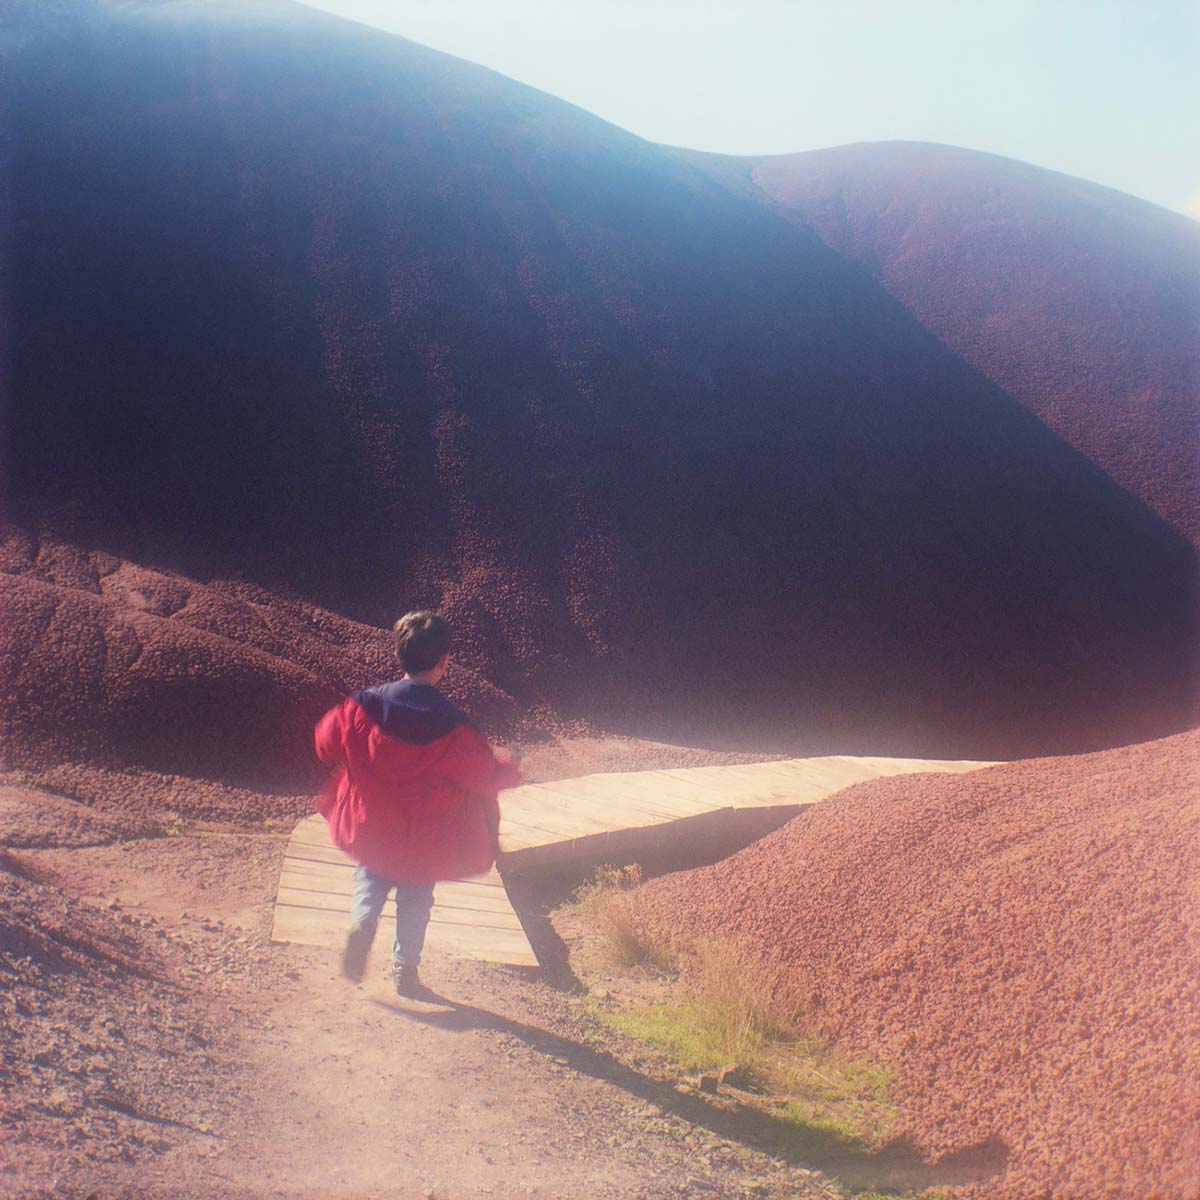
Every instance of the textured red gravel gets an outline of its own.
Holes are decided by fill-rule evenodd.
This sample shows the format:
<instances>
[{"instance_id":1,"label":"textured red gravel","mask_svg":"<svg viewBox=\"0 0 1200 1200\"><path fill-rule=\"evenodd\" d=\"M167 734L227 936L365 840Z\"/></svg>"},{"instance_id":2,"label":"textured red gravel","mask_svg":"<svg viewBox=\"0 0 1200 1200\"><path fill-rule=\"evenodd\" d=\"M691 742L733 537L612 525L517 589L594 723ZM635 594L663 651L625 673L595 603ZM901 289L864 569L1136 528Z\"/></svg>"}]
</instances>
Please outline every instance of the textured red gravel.
<instances>
[{"instance_id":1,"label":"textured red gravel","mask_svg":"<svg viewBox=\"0 0 1200 1200\"><path fill-rule=\"evenodd\" d=\"M157 834L162 828L141 805L97 809L62 795L0 781L0 845L8 849L27 847L74 847L103 845Z\"/></svg>"},{"instance_id":2,"label":"textured red gravel","mask_svg":"<svg viewBox=\"0 0 1200 1200\"><path fill-rule=\"evenodd\" d=\"M141 568L102 552L88 552L51 538L34 539L13 529L0 543L0 738L7 775L0 774L0 843L11 846L88 845L161 830L178 818L255 824L308 812L323 772L312 756L311 733L315 718L342 693L396 675L389 634L245 583L201 583L178 574ZM513 699L466 668L454 663L442 686L492 737L526 743L526 776L541 780L598 771L756 761L762 755L681 747L616 737L596 737L581 723L563 721L547 708L518 710ZM35 781L43 790L35 794L22 785Z\"/></svg>"},{"instance_id":3,"label":"textured red gravel","mask_svg":"<svg viewBox=\"0 0 1200 1200\"><path fill-rule=\"evenodd\" d=\"M675 937L734 936L777 971L781 992L846 1044L876 1056L898 1069L898 1090L919 1146L935 1156L986 1144L998 1172L982 1190L1007 1197L1196 1197L1200 1186L1200 730L1153 742L1081 757L1029 760L961 776L905 776L853 787L720 865L657 880L643 890L651 917Z\"/></svg>"},{"instance_id":4,"label":"textured red gravel","mask_svg":"<svg viewBox=\"0 0 1200 1200\"><path fill-rule=\"evenodd\" d=\"M145 569L109 555L11 531L0 545L0 680L0 729L8 767L40 771L64 762L76 764L74 774L133 767L153 773L143 780L153 805L205 816L246 815L256 789L293 792L315 787L323 775L312 753L312 725L343 694L397 673L388 634L246 583L201 583L177 574ZM512 699L462 667L447 676L446 690L496 736L510 737L519 725ZM183 795L173 802L163 773L213 781L205 798L183 783ZM68 780L69 770L60 766L53 786L88 801L95 799L84 778ZM115 790L138 791L135 779ZM123 794L118 801L136 807L138 801Z\"/></svg>"}]
</instances>

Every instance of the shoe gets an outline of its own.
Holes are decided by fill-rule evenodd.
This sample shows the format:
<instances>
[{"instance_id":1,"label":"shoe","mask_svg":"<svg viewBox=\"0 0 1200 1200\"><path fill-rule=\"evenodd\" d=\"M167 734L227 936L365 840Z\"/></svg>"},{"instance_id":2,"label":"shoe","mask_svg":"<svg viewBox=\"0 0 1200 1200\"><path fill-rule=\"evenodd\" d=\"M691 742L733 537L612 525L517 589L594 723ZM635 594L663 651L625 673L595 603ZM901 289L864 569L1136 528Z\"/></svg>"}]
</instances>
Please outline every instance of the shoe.
<instances>
[{"instance_id":1,"label":"shoe","mask_svg":"<svg viewBox=\"0 0 1200 1200\"><path fill-rule=\"evenodd\" d=\"M400 996L410 998L422 998L432 994L428 988L420 982L416 966L404 965L393 969L393 980L396 992Z\"/></svg>"},{"instance_id":2,"label":"shoe","mask_svg":"<svg viewBox=\"0 0 1200 1200\"><path fill-rule=\"evenodd\" d=\"M356 984L362 981L365 970L366 962L373 938L374 928L364 926L351 929L348 935L342 956L341 968L343 976Z\"/></svg>"}]
</instances>

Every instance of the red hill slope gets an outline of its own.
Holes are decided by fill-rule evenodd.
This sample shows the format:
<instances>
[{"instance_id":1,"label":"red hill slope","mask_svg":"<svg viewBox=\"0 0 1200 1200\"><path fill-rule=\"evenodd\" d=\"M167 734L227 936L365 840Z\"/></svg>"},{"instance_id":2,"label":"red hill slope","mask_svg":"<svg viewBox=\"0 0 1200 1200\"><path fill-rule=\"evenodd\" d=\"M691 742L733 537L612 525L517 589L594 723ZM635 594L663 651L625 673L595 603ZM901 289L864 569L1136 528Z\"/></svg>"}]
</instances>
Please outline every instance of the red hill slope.
<instances>
[{"instance_id":1,"label":"red hill slope","mask_svg":"<svg viewBox=\"0 0 1200 1200\"><path fill-rule=\"evenodd\" d=\"M313 757L312 727L323 711L351 691L396 674L390 636L300 601L290 601L252 584L221 581L205 584L176 574L146 569L101 552L85 554L68 545L11 535L0 546L0 660L6 684L0 697L0 728L7 767L38 771L60 762L116 770L131 766L188 778L175 781L185 794L169 798L139 786L139 797L124 797L121 806L132 816L149 807L186 809L194 816L254 818L243 789L312 791L324 775ZM446 690L496 736L511 736L519 725L513 700L457 664L447 677ZM71 777L59 783L91 800L100 798L88 780Z\"/></svg>"},{"instance_id":2,"label":"red hill slope","mask_svg":"<svg viewBox=\"0 0 1200 1200\"><path fill-rule=\"evenodd\" d=\"M745 161L742 168L765 194L793 211L838 252L863 265L933 333L1194 542L1200 540L1200 224L1097 184L985 153L942 145L894 142L865 144Z\"/></svg>"},{"instance_id":3,"label":"red hill slope","mask_svg":"<svg viewBox=\"0 0 1200 1200\"><path fill-rule=\"evenodd\" d=\"M985 1190L1011 1197L1194 1197L1200 1187L1200 944L1196 900L1200 883L1200 730L1161 741L1088 756L1027 761L960 776L908 776L862 784L813 809L754 846L710 868L666 877L644 889L654 919L675 937L735 937L776 972L782 994L844 1042L896 1066L899 1092L920 1146L936 1155L987 1144L1007 1166Z\"/></svg>"},{"instance_id":4,"label":"red hill slope","mask_svg":"<svg viewBox=\"0 0 1200 1200\"><path fill-rule=\"evenodd\" d=\"M412 605L441 605L460 631L460 661L510 695L640 736L775 749L995 757L1101 746L1184 728L1195 701L1196 554L1178 532L933 335L879 283L781 210L577 109L482 69L293 4L58 3L52 21L4 44L0 246L12 516L33 536L197 581L233 577L376 626ZM277 667L277 695L297 695L291 668Z\"/></svg>"}]
</instances>

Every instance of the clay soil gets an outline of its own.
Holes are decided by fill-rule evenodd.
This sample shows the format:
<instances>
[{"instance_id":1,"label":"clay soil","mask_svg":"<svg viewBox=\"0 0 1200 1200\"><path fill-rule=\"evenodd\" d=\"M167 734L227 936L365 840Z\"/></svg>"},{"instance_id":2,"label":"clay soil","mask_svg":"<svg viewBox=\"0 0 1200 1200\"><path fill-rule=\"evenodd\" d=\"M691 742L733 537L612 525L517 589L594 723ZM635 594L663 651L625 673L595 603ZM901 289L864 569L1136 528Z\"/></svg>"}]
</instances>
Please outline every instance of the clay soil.
<instances>
[{"instance_id":1,"label":"clay soil","mask_svg":"<svg viewBox=\"0 0 1200 1200\"><path fill-rule=\"evenodd\" d=\"M12 753L92 763L104 758L268 791L306 762L312 720L338 691L367 683L381 628L406 608L438 607L451 621L473 715L494 725L536 708L639 737L796 754L846 753L1013 759L1164 736L1194 724L1195 548L1180 532L1194 512L1194 222L1097 187L1061 191L1052 173L982 156L935 171L879 147L853 148L843 207L836 163L800 222L782 185L745 195L645 140L480 67L299 4L66 0L16 6L0 88L7 138L0 146L0 293L10 297L10 517L19 531L0 564L0 720ZM875 277L843 244L896 267ZM729 612L749 631L730 644Z\"/></svg>"},{"instance_id":2,"label":"clay soil","mask_svg":"<svg viewBox=\"0 0 1200 1200\"><path fill-rule=\"evenodd\" d=\"M1200 730L1160 741L1086 756L1012 763L963 776L907 776L862 784L815 808L767 838L714 866L653 881L642 892L651 926L683 943L714 937L734 939L774 974L779 1004L845 1045L891 1065L914 1145L933 1160L972 1159L986 1179L980 1191L1004 1197L1195 1197L1200 1194L1200 953L1196 903L1200 857Z\"/></svg>"},{"instance_id":3,"label":"clay soil","mask_svg":"<svg viewBox=\"0 0 1200 1200\"><path fill-rule=\"evenodd\" d=\"M719 1105L675 1091L656 1063L595 1028L572 997L527 974L471 963L429 959L422 972L441 1001L401 1001L390 991L385 951L378 946L362 988L344 983L330 952L269 944L270 909L289 822L274 832L211 822L147 836L139 823L156 821L154 802L129 794L124 816L11 782L0 794L5 842L0 879L0 1195L6 1197L477 1197L825 1196L834 1194L820 1175L775 1153L763 1131L732 1124ZM714 761L701 752L608 739L543 747L543 773Z\"/></svg>"}]
</instances>

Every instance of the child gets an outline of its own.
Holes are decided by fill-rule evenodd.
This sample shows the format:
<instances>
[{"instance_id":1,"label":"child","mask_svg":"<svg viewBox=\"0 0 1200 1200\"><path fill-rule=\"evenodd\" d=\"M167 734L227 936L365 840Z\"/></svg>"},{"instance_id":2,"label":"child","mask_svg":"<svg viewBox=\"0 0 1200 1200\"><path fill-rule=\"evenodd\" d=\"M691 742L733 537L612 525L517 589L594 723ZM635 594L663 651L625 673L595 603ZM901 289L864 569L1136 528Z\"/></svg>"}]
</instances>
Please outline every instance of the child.
<instances>
[{"instance_id":1,"label":"child","mask_svg":"<svg viewBox=\"0 0 1200 1200\"><path fill-rule=\"evenodd\" d=\"M359 691L323 716L314 733L319 760L336 768L318 803L336 845L356 860L350 929L342 958L343 975L359 983L379 917L391 889L397 894L393 978L397 992L405 997L426 994L417 973L436 882L488 871L496 857L499 820L498 791L520 782L519 749L494 751L467 718L436 687L448 665L451 631L445 619L428 610L407 613L394 624L396 653L405 675L399 680Z\"/></svg>"}]
</instances>

